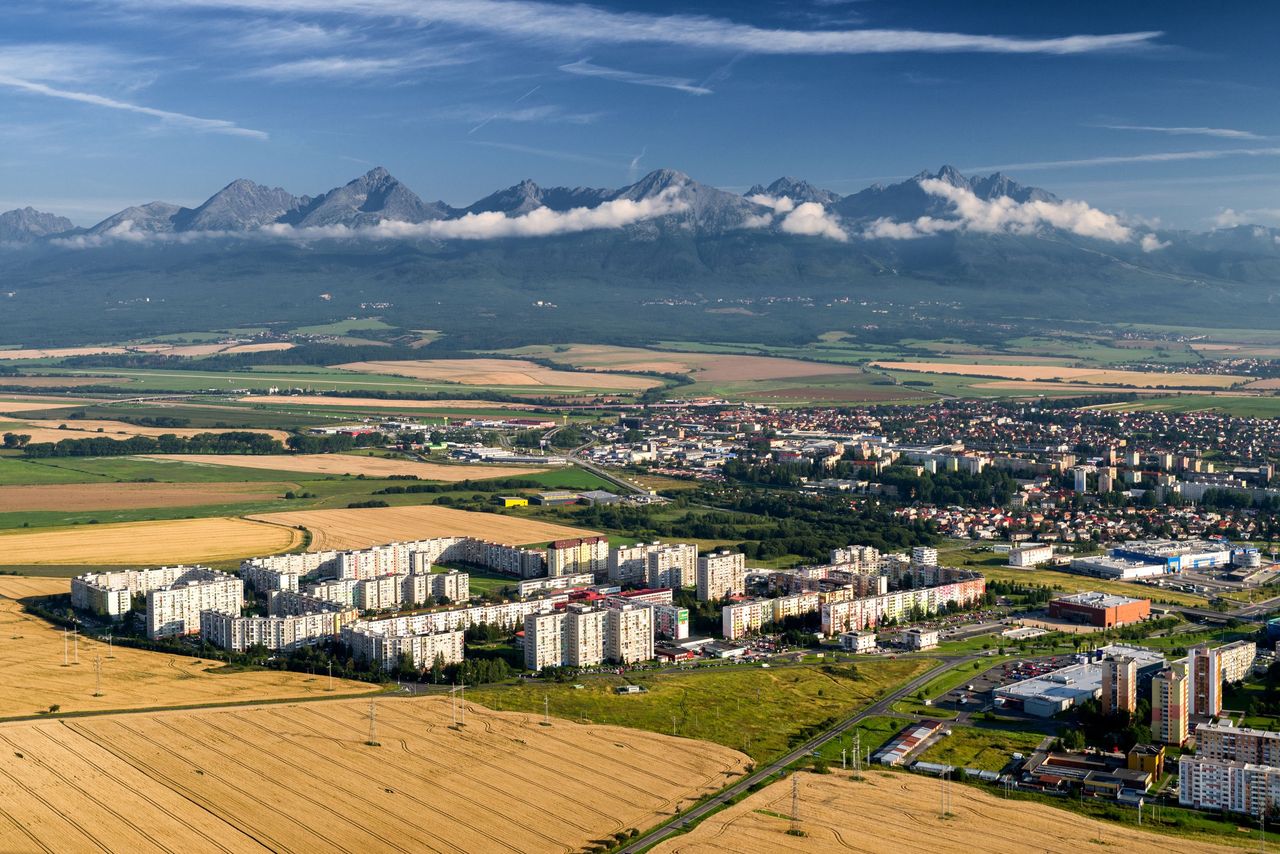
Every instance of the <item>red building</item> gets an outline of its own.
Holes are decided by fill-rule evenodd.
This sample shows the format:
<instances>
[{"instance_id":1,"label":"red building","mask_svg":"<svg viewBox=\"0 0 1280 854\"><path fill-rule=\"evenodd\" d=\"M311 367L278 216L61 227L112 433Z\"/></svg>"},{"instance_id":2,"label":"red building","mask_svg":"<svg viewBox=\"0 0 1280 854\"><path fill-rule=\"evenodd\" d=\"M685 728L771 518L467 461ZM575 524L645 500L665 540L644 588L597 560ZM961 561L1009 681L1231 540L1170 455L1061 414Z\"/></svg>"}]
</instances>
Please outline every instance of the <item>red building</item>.
<instances>
[{"instance_id":1,"label":"red building","mask_svg":"<svg viewBox=\"0 0 1280 854\"><path fill-rule=\"evenodd\" d=\"M1049 603L1048 611L1050 616L1105 628L1110 628L1147 619L1150 615L1150 601L1146 599L1135 599L1117 595L1093 592L1085 592L1062 597Z\"/></svg>"}]
</instances>

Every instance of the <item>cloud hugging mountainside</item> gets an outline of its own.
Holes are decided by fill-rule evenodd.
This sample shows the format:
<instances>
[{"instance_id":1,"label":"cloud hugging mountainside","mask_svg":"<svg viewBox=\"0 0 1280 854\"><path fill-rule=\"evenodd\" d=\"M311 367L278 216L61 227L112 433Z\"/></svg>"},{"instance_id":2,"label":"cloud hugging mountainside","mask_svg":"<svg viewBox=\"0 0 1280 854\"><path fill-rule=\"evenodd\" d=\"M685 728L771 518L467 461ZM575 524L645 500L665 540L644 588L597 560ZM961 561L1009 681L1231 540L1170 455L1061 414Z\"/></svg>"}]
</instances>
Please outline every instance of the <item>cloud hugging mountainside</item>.
<instances>
[{"instance_id":1,"label":"cloud hugging mountainside","mask_svg":"<svg viewBox=\"0 0 1280 854\"><path fill-rule=\"evenodd\" d=\"M221 237L303 240L338 239L407 239L464 240L546 236L607 229L632 229L639 234L671 232L720 235L739 230L760 230L839 241L916 239L945 233L1030 234L1052 230L1112 243L1137 243L1145 252L1167 247L1168 241L1080 201L1064 201L1039 188L1025 187L1000 174L969 179L947 165L934 174L923 172L898 184L872 186L846 197L794 178L782 178L739 195L703 184L676 170L658 170L621 189L542 187L528 180L490 195L463 209L439 201L427 202L381 167L318 196L298 196L244 179L235 180L194 209L159 201L127 208L86 229L74 228L64 219L28 209L0 215L0 240L10 245L39 242L59 247L88 248L114 243L183 242Z\"/></svg>"}]
</instances>

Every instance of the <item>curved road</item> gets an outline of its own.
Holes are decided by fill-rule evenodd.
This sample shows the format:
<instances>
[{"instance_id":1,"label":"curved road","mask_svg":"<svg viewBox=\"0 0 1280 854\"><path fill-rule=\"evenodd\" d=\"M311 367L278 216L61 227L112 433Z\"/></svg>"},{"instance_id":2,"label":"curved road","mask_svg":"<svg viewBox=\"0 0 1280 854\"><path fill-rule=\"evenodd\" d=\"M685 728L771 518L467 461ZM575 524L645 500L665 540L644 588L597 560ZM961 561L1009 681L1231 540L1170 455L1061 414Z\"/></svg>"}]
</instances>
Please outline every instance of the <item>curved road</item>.
<instances>
[{"instance_id":1,"label":"curved road","mask_svg":"<svg viewBox=\"0 0 1280 854\"><path fill-rule=\"evenodd\" d=\"M664 824L620 849L623 854L636 854L695 824L707 815L755 784L772 776L853 727L866 718L887 713L892 704L922 687L940 674L982 657L975 654L950 659L918 676L881 699L796 748L792 751L719 792L715 796L684 813L674 816Z\"/></svg>"}]
</instances>

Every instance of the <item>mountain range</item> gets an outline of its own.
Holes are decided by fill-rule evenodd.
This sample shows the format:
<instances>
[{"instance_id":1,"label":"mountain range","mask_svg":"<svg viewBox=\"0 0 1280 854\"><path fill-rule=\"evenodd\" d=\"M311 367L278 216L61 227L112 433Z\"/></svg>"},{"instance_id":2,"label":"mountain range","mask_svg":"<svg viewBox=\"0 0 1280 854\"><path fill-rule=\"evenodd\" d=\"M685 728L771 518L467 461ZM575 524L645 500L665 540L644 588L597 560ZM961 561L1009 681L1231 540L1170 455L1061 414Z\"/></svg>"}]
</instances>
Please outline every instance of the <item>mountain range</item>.
<instances>
[{"instance_id":1,"label":"mountain range","mask_svg":"<svg viewBox=\"0 0 1280 854\"><path fill-rule=\"evenodd\" d=\"M560 213L576 208L593 208L610 201L655 199L665 194L681 209L668 222L715 233L746 227L771 210L770 201L786 197L796 204L817 203L851 224L887 217L898 221L946 214L947 202L923 189L920 182L931 179L972 191L980 200L992 200L1004 195L1018 202L1058 199L1043 189L1022 186L1000 173L969 179L947 165L934 174L925 171L903 182L887 186L875 185L846 197L790 176L778 179L766 186L756 185L741 195L703 184L676 170L655 170L633 184L615 189L580 187L542 187L531 180L495 192L461 209L440 201L425 201L381 166L343 185L316 196L299 196L246 179L235 179L194 209L158 200L124 209L87 228L75 228L67 219L27 208L0 214L0 241L12 244L79 235L105 235L126 227L132 232L167 234L206 232L248 232L270 225L286 225L298 228L337 226L360 229L386 221L410 223L457 219L469 214L500 213L514 218L543 207Z\"/></svg>"},{"instance_id":2,"label":"mountain range","mask_svg":"<svg viewBox=\"0 0 1280 854\"><path fill-rule=\"evenodd\" d=\"M243 179L232 182L195 208L157 201L123 210L86 229L30 207L0 215L0 343L74 344L187 331L277 324L282 328L385 313L400 328L443 330L447 347L485 347L586 340L616 343L670 340L801 342L835 329L859 329L862 336L916 336L931 328L1023 328L1028 323L1112 322L1253 324L1280 329L1280 230L1248 225L1198 232L1152 229L998 174L969 177L947 167L844 196L796 177L784 177L736 194L664 168L620 188L543 187L528 179L463 207L423 199L381 167L317 196L301 196Z\"/></svg>"}]
</instances>

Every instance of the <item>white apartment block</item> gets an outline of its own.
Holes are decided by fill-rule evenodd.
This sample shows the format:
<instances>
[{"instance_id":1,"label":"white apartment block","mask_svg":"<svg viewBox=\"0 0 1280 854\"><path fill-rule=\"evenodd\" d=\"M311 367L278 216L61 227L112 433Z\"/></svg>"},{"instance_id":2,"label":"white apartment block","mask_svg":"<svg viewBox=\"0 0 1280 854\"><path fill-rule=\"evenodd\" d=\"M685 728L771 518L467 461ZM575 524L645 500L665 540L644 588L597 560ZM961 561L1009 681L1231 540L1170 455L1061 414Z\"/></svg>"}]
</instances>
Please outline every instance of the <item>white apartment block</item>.
<instances>
[{"instance_id":1,"label":"white apartment block","mask_svg":"<svg viewBox=\"0 0 1280 854\"><path fill-rule=\"evenodd\" d=\"M875 632L845 632L839 638L842 650L862 654L874 652L877 647L877 637Z\"/></svg>"},{"instance_id":2,"label":"white apartment block","mask_svg":"<svg viewBox=\"0 0 1280 854\"><path fill-rule=\"evenodd\" d=\"M1035 543L1025 543L1020 547L1011 549L1008 554L1008 565L1016 567L1033 567L1051 561L1054 556L1054 551L1051 545Z\"/></svg>"},{"instance_id":3,"label":"white apartment block","mask_svg":"<svg viewBox=\"0 0 1280 854\"><path fill-rule=\"evenodd\" d=\"M542 592L590 586L595 584L595 576L589 573L523 580L517 583L518 594L521 598Z\"/></svg>"},{"instance_id":4,"label":"white apartment block","mask_svg":"<svg viewBox=\"0 0 1280 854\"><path fill-rule=\"evenodd\" d=\"M269 593L275 591L286 591L295 592L300 589L300 581L302 574L294 571L280 570L267 566L261 565L254 561L245 561L241 563L240 576L248 588L258 592Z\"/></svg>"},{"instance_id":5,"label":"white apartment block","mask_svg":"<svg viewBox=\"0 0 1280 854\"><path fill-rule=\"evenodd\" d=\"M756 600L752 601L725 605L722 610L722 633L725 638L735 640L758 631L773 618L772 600Z\"/></svg>"},{"instance_id":6,"label":"white apartment block","mask_svg":"<svg viewBox=\"0 0 1280 854\"><path fill-rule=\"evenodd\" d=\"M1239 640L1220 647L1215 650L1219 658L1219 664L1221 676L1224 683L1236 683L1244 680L1251 672L1257 657L1257 645L1254 641Z\"/></svg>"},{"instance_id":7,"label":"white apartment block","mask_svg":"<svg viewBox=\"0 0 1280 854\"><path fill-rule=\"evenodd\" d=\"M830 564L849 564L855 566L863 566L876 567L881 557L879 550L871 546L863 546L851 545L844 548L833 549L830 553Z\"/></svg>"},{"instance_id":8,"label":"white apartment block","mask_svg":"<svg viewBox=\"0 0 1280 854\"><path fill-rule=\"evenodd\" d=\"M243 583L239 578L205 568L190 568L169 585L149 591L147 595L147 625L148 637L153 639L198 633L200 629L200 613L206 611L239 614L244 604Z\"/></svg>"},{"instance_id":9,"label":"white apartment block","mask_svg":"<svg viewBox=\"0 0 1280 854\"><path fill-rule=\"evenodd\" d=\"M1183 754L1178 762L1179 801L1182 805L1206 810L1242 813L1256 817L1280 803L1280 768L1237 761L1223 761Z\"/></svg>"},{"instance_id":10,"label":"white apartment block","mask_svg":"<svg viewBox=\"0 0 1280 854\"><path fill-rule=\"evenodd\" d=\"M617 584L645 584L648 572L648 555L662 546L656 541L652 543L621 547L610 551L608 563L608 580Z\"/></svg>"},{"instance_id":11,"label":"white apartment block","mask_svg":"<svg viewBox=\"0 0 1280 854\"><path fill-rule=\"evenodd\" d=\"M289 616L247 617L213 611L203 611L200 615L200 631L202 639L222 648L235 652L243 652L251 647L260 646L273 651L288 651L338 635L343 627L356 619L356 611L348 610L333 612L318 612Z\"/></svg>"},{"instance_id":12,"label":"white apartment block","mask_svg":"<svg viewBox=\"0 0 1280 854\"><path fill-rule=\"evenodd\" d=\"M1219 719L1198 725L1195 729L1196 756L1221 762L1238 761L1254 764L1280 767L1280 732L1233 726L1229 721Z\"/></svg>"},{"instance_id":13,"label":"white apartment block","mask_svg":"<svg viewBox=\"0 0 1280 854\"><path fill-rule=\"evenodd\" d=\"M654 635L652 619L653 610L642 606L628 606L620 608L613 608L605 612L605 658L623 665L653 660L654 656Z\"/></svg>"},{"instance_id":14,"label":"white apartment block","mask_svg":"<svg viewBox=\"0 0 1280 854\"><path fill-rule=\"evenodd\" d=\"M604 578L607 574L609 563L609 549L608 538L601 536L556 540L547 547L547 575L552 576L572 575L588 573Z\"/></svg>"},{"instance_id":15,"label":"white apartment block","mask_svg":"<svg viewBox=\"0 0 1280 854\"><path fill-rule=\"evenodd\" d=\"M731 595L745 593L745 554L722 551L716 553L703 555L698 558L696 582L696 593L698 601L710 601L724 599Z\"/></svg>"},{"instance_id":16,"label":"white apartment block","mask_svg":"<svg viewBox=\"0 0 1280 854\"><path fill-rule=\"evenodd\" d=\"M928 547L913 547L911 554L911 563L915 566L921 567L938 565L938 553L936 548Z\"/></svg>"},{"instance_id":17,"label":"white apartment block","mask_svg":"<svg viewBox=\"0 0 1280 854\"><path fill-rule=\"evenodd\" d=\"M523 642L525 666L530 671L539 672L547 667L565 666L565 614L556 612L530 614L525 617L523 626L524 636Z\"/></svg>"},{"instance_id":18,"label":"white apartment block","mask_svg":"<svg viewBox=\"0 0 1280 854\"><path fill-rule=\"evenodd\" d=\"M103 616L118 618L132 610L133 598L172 585L187 573L198 570L211 571L204 567L180 565L149 569L123 570L100 573L90 573L73 578L71 582L71 600L74 608L90 611Z\"/></svg>"},{"instance_id":19,"label":"white apartment block","mask_svg":"<svg viewBox=\"0 0 1280 854\"><path fill-rule=\"evenodd\" d=\"M827 602L821 605L822 632L828 636L841 634L845 632L872 629L891 620L904 621L914 610L921 609L928 613L935 613L944 604L966 605L979 601L985 593L985 578L975 577L931 587L897 591L881 595L838 602Z\"/></svg>"},{"instance_id":20,"label":"white apartment block","mask_svg":"<svg viewBox=\"0 0 1280 854\"><path fill-rule=\"evenodd\" d=\"M377 662L385 670L391 670L399 664L402 656L407 656L415 668L422 669L432 667L439 658L446 665L461 663L464 658L464 632L458 630L452 631L404 634L390 634L376 629L377 624L365 621L358 621L343 628L342 641L353 649L353 654L358 660Z\"/></svg>"},{"instance_id":21,"label":"white apartment block","mask_svg":"<svg viewBox=\"0 0 1280 854\"><path fill-rule=\"evenodd\" d=\"M594 608L570 606L565 613L566 622L564 634L565 644L565 659L568 666L581 667L596 666L602 662L605 654L605 637L606 611Z\"/></svg>"},{"instance_id":22,"label":"white apartment block","mask_svg":"<svg viewBox=\"0 0 1280 854\"><path fill-rule=\"evenodd\" d=\"M465 607L362 621L362 625L389 636L399 635L434 634L449 631L464 630L473 626L488 624L504 629L522 628L526 615L554 612L556 604L567 602L567 594L556 594L542 599Z\"/></svg>"},{"instance_id":23,"label":"white apartment block","mask_svg":"<svg viewBox=\"0 0 1280 854\"><path fill-rule=\"evenodd\" d=\"M652 588L669 588L676 589L695 586L697 578L698 550L696 544L667 544L650 551L647 556L647 585Z\"/></svg>"}]
</instances>

